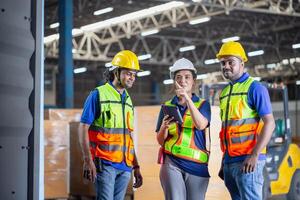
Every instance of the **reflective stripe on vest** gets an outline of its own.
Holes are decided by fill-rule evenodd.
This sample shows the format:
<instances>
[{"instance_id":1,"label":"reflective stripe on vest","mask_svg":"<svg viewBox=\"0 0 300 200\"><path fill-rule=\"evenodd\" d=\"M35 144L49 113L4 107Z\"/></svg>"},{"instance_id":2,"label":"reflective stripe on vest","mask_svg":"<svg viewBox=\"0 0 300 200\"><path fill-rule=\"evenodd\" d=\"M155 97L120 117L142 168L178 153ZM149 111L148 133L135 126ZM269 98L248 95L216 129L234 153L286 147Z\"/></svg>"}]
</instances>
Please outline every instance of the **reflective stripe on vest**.
<instances>
[{"instance_id":1,"label":"reflective stripe on vest","mask_svg":"<svg viewBox=\"0 0 300 200\"><path fill-rule=\"evenodd\" d=\"M233 85L229 85L222 90L220 97L220 112L222 123L222 127L220 132L221 148L223 152L227 151L230 156L238 156L251 154L254 147L257 141L257 137L261 130L263 124L256 111L251 108L248 104L248 92L250 87L254 80L250 76L247 80L241 83L236 83ZM266 153L264 149L262 153Z\"/></svg>"},{"instance_id":2,"label":"reflective stripe on vest","mask_svg":"<svg viewBox=\"0 0 300 200\"><path fill-rule=\"evenodd\" d=\"M106 160L113 162L119 163L125 161L128 166L132 166L132 163L134 159L134 148L133 141L130 134L133 130L133 107L131 99L126 91L126 102L122 104L121 96L110 84L106 83L105 85L95 88L99 91L99 105L101 112L100 117L93 122L89 129L90 150L93 157L99 157Z\"/></svg>"},{"instance_id":3,"label":"reflective stripe on vest","mask_svg":"<svg viewBox=\"0 0 300 200\"><path fill-rule=\"evenodd\" d=\"M195 129L190 112L188 109L187 109L183 117L183 121L182 125L175 123L171 124L168 130L168 136L164 144L164 149L165 153L174 155L174 156L195 162L200 163L207 163L209 158L209 154L206 150L200 149L195 145L194 139ZM201 108L200 107L204 101L202 99L194 103L197 108ZM174 106L176 105L171 104L171 100L165 103L165 105ZM181 128L181 133L180 131Z\"/></svg>"}]
</instances>

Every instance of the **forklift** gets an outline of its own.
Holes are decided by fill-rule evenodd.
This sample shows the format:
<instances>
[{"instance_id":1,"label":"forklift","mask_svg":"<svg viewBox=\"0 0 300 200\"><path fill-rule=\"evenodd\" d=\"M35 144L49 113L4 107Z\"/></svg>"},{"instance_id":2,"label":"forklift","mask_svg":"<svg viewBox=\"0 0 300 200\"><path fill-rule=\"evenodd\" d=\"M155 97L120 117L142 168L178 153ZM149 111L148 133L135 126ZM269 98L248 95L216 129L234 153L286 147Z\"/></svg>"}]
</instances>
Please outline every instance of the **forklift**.
<instances>
[{"instance_id":1,"label":"forklift","mask_svg":"<svg viewBox=\"0 0 300 200\"><path fill-rule=\"evenodd\" d=\"M269 92L272 106L282 106L281 111L273 112L276 126L272 136L267 146L267 153L266 164L264 170L264 175L263 198L265 200L270 199L272 197L286 197L287 200L300 200L300 147L296 144L292 142L292 137L291 130L288 107L288 91L286 86L282 85L270 84L261 82L265 85ZM200 87L200 96L209 101L213 105L217 104L220 92L228 83L209 84L205 84ZM275 97L276 103L274 101Z\"/></svg>"}]
</instances>

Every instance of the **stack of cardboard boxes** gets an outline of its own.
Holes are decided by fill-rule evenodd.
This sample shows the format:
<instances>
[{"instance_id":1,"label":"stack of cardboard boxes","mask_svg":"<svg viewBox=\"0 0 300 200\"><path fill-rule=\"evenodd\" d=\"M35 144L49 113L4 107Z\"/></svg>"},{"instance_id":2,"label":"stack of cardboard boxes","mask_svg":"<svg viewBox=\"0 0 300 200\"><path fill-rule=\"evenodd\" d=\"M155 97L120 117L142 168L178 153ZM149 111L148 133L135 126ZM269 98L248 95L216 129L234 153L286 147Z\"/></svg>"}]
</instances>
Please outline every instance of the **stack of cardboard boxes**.
<instances>
[{"instance_id":1,"label":"stack of cardboard boxes","mask_svg":"<svg viewBox=\"0 0 300 200\"><path fill-rule=\"evenodd\" d=\"M44 159L45 167L45 199L68 198L71 196L83 197L94 197L95 195L94 185L90 182L84 182L82 177L83 169L83 163L81 150L78 137L78 131L79 123L82 111L81 109L49 109L44 111L45 121L44 119L45 136L45 161ZM126 199L133 199L132 180L127 188Z\"/></svg>"}]
</instances>

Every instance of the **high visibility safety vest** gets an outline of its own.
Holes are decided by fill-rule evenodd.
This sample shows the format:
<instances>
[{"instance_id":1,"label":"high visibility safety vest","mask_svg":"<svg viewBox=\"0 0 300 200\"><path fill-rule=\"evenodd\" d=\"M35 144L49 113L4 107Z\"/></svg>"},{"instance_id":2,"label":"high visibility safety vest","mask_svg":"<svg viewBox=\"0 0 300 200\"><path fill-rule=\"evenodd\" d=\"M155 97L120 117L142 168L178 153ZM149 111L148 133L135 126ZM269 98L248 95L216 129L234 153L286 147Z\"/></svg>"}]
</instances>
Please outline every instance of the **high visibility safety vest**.
<instances>
[{"instance_id":1,"label":"high visibility safety vest","mask_svg":"<svg viewBox=\"0 0 300 200\"><path fill-rule=\"evenodd\" d=\"M222 127L219 135L221 144L221 148L223 152L227 151L229 155L233 157L238 156L247 155L251 154L253 149L257 142L257 138L261 131L263 123L258 114L255 110L249 107L248 102L248 92L250 87L254 80L254 79L250 77L241 83L239 82L235 83L234 85L230 84L223 89L220 95L220 114L222 122ZM266 152L265 148L262 153Z\"/></svg>"},{"instance_id":2,"label":"high visibility safety vest","mask_svg":"<svg viewBox=\"0 0 300 200\"><path fill-rule=\"evenodd\" d=\"M104 85L96 88L99 92L99 103L101 110L100 117L93 122L88 131L89 135L90 145L90 150L93 157L99 157L99 158L113 162L119 163L124 160L128 166L132 166L132 163L134 159L134 146L133 141L130 134L133 130L133 108L132 101L126 90L126 99L124 103L122 103L121 96L108 82Z\"/></svg>"},{"instance_id":3,"label":"high visibility safety vest","mask_svg":"<svg viewBox=\"0 0 300 200\"><path fill-rule=\"evenodd\" d=\"M187 109L184 114L183 118L183 122L181 125L177 123L172 123L168 130L168 136L164 144L164 151L166 154L170 154L175 156L181 158L195 162L200 163L208 163L209 156L209 152L204 149L201 149L196 146L194 140L195 128L189 109ZM200 100L193 103L198 109L205 100ZM166 102L165 101L165 105L172 106L176 106L170 102L172 101L170 100Z\"/></svg>"}]
</instances>

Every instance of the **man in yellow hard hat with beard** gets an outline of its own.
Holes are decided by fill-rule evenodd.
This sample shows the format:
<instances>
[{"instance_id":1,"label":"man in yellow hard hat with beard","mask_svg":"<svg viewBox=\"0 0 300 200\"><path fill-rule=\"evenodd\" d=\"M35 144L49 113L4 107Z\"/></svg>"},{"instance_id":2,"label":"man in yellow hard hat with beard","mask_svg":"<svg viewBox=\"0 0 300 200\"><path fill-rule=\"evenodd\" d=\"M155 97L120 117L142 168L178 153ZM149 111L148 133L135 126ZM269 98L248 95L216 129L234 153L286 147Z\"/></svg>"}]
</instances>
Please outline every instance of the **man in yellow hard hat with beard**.
<instances>
[{"instance_id":1,"label":"man in yellow hard hat with beard","mask_svg":"<svg viewBox=\"0 0 300 200\"><path fill-rule=\"evenodd\" d=\"M131 88L135 80L137 72L140 71L140 68L137 56L132 52L128 50L123 50L116 54L111 62L112 66L105 74L107 81L105 84L94 89L87 98L84 107L79 128L79 137L84 160L84 178L89 180L95 183L97 200L119 200L124 198L131 175L133 169L135 180L134 187L137 188L142 185L142 178L134 148L133 140L131 135L133 131L134 119L133 105L130 97L126 89Z\"/></svg>"},{"instance_id":2,"label":"man in yellow hard hat with beard","mask_svg":"<svg viewBox=\"0 0 300 200\"><path fill-rule=\"evenodd\" d=\"M257 81L250 77L248 73L244 71L245 63L248 60L244 49L240 43L236 42L229 42L223 44L218 54L216 55L221 65L221 70L225 78L229 80L229 84L223 89L220 95L220 114L222 122L222 127L220 133L220 138L221 148L223 152L223 164L219 174L224 178L225 184L233 200L258 200L262 199L262 191L264 179L263 176L263 170L266 158L266 148L275 127L275 123L273 117L270 99L267 89Z\"/></svg>"}]
</instances>

